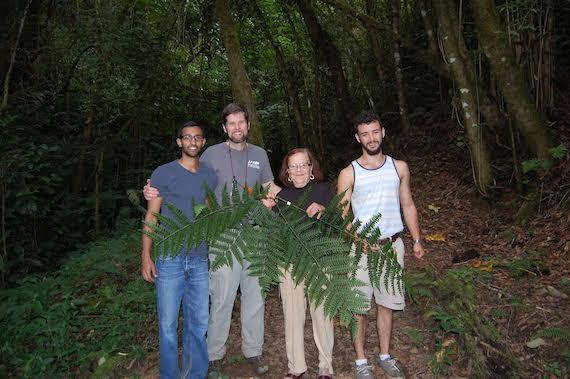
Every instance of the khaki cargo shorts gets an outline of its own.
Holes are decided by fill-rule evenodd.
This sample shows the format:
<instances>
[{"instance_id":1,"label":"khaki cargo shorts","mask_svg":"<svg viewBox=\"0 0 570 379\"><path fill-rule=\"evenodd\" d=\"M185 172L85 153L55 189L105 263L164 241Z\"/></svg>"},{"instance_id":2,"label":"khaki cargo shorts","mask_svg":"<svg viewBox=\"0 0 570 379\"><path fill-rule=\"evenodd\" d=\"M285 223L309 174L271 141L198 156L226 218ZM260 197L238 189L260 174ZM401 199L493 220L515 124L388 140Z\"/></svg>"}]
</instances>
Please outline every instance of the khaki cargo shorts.
<instances>
[{"instance_id":1,"label":"khaki cargo shorts","mask_svg":"<svg viewBox=\"0 0 570 379\"><path fill-rule=\"evenodd\" d=\"M368 300L369 305L368 309L370 309L371 300L373 295L377 304L393 310L403 310L405 306L405 294L403 288L399 289L396 286L393 291L390 284L387 290L384 285L384 271L380 278L380 288L373 286L370 282L368 270L367 254L362 254L355 277L366 284L358 288ZM405 246L401 238L397 238L392 244L394 250L398 260L403 269L404 265Z\"/></svg>"}]
</instances>

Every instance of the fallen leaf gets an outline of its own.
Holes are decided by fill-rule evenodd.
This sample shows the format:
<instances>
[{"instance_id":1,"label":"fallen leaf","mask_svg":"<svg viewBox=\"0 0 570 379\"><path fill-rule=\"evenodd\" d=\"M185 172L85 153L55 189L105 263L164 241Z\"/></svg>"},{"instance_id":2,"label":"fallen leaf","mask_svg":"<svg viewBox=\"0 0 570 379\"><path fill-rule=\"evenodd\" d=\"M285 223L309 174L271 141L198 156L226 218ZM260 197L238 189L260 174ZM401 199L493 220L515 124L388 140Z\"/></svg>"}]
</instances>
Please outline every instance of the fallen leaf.
<instances>
[{"instance_id":1,"label":"fallen leaf","mask_svg":"<svg viewBox=\"0 0 570 379\"><path fill-rule=\"evenodd\" d=\"M438 213L441 208L442 207L438 207L431 204L429 204L428 207L428 209L436 213Z\"/></svg>"},{"instance_id":2,"label":"fallen leaf","mask_svg":"<svg viewBox=\"0 0 570 379\"><path fill-rule=\"evenodd\" d=\"M526 346L532 349L534 349L546 344L545 340L541 338L536 338L526 343Z\"/></svg>"},{"instance_id":3,"label":"fallen leaf","mask_svg":"<svg viewBox=\"0 0 570 379\"><path fill-rule=\"evenodd\" d=\"M551 296L565 299L568 298L568 294L567 296L566 294L561 292L552 286L551 287L550 285L546 287L548 292Z\"/></svg>"},{"instance_id":4,"label":"fallen leaf","mask_svg":"<svg viewBox=\"0 0 570 379\"><path fill-rule=\"evenodd\" d=\"M443 347L447 347L456 343L456 340L453 338L449 338L445 340L442 344Z\"/></svg>"},{"instance_id":5,"label":"fallen leaf","mask_svg":"<svg viewBox=\"0 0 570 379\"><path fill-rule=\"evenodd\" d=\"M481 271L492 272L494 271L494 264L491 262L479 260L475 260L472 265L475 269L476 268Z\"/></svg>"},{"instance_id":6,"label":"fallen leaf","mask_svg":"<svg viewBox=\"0 0 570 379\"><path fill-rule=\"evenodd\" d=\"M435 353L436 360L438 363L442 363L444 359L444 355L445 351L444 350L440 350Z\"/></svg>"},{"instance_id":7,"label":"fallen leaf","mask_svg":"<svg viewBox=\"0 0 570 379\"><path fill-rule=\"evenodd\" d=\"M441 233L436 233L425 236L427 237L424 238L429 241L446 241L446 237Z\"/></svg>"}]
</instances>

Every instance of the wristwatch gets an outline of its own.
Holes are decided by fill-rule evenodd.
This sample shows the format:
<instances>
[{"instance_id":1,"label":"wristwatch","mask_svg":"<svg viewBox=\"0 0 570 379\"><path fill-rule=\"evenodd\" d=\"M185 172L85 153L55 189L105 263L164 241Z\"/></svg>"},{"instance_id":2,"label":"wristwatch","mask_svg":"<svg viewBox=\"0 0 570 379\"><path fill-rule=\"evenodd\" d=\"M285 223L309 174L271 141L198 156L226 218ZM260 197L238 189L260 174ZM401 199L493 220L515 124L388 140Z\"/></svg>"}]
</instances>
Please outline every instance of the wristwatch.
<instances>
[{"instance_id":1,"label":"wristwatch","mask_svg":"<svg viewBox=\"0 0 570 379\"><path fill-rule=\"evenodd\" d=\"M415 239L414 241L413 239L414 245L420 243L421 243L421 239Z\"/></svg>"}]
</instances>

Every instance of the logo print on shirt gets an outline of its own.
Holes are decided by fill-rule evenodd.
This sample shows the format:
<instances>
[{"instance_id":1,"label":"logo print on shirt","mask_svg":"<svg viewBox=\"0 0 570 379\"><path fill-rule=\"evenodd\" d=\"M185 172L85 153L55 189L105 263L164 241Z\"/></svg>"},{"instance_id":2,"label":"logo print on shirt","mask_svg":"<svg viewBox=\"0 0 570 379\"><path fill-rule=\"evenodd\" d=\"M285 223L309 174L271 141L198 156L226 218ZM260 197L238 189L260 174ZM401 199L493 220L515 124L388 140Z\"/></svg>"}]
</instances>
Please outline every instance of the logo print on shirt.
<instances>
[{"instance_id":1,"label":"logo print on shirt","mask_svg":"<svg viewBox=\"0 0 570 379\"><path fill-rule=\"evenodd\" d=\"M249 160L248 161L248 167L250 167L259 170L260 168L260 163L259 161Z\"/></svg>"}]
</instances>

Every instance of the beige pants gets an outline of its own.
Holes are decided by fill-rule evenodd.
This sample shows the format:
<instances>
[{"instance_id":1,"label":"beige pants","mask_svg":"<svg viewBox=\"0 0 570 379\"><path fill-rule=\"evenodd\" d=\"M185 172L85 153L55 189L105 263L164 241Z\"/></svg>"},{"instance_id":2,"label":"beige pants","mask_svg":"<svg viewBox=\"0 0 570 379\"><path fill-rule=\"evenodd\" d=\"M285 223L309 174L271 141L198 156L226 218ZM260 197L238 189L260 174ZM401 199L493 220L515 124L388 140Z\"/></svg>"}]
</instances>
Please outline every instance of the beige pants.
<instances>
[{"instance_id":1,"label":"beige pants","mask_svg":"<svg viewBox=\"0 0 570 379\"><path fill-rule=\"evenodd\" d=\"M304 282L296 285L291 277L291 273L288 269L284 274L282 281L279 286L283 307L285 326L285 338L289 372L297 374L304 373L307 369L304 351L304 328L306 311L305 288ZM334 342L334 335L333 322L324 314L324 310L322 304L317 308L310 304L310 311L312 322L314 340L319 352L319 373L324 373L328 372L333 375L332 360L332 353Z\"/></svg>"}]
</instances>

